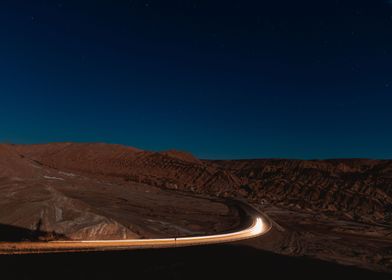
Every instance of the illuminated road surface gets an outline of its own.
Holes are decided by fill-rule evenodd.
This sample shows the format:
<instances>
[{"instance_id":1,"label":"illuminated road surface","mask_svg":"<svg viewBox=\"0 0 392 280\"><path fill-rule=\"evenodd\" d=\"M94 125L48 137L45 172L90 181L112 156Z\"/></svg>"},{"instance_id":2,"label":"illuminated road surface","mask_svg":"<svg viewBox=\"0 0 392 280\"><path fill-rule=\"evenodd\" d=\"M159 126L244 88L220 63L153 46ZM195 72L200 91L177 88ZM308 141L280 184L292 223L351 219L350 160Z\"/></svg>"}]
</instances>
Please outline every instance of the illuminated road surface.
<instances>
[{"instance_id":1,"label":"illuminated road surface","mask_svg":"<svg viewBox=\"0 0 392 280\"><path fill-rule=\"evenodd\" d=\"M134 239L112 240L99 240L77 241L63 241L41 242L26 242L0 243L0 254L16 254L35 253L56 252L79 251L93 251L116 250L122 250L142 248L163 248L189 246L213 244L231 242L253 238L264 234L270 230L271 226L268 220L254 210L247 209L247 212L252 211L252 222L247 228L234 232L213 235L173 238L151 239Z\"/></svg>"}]
</instances>

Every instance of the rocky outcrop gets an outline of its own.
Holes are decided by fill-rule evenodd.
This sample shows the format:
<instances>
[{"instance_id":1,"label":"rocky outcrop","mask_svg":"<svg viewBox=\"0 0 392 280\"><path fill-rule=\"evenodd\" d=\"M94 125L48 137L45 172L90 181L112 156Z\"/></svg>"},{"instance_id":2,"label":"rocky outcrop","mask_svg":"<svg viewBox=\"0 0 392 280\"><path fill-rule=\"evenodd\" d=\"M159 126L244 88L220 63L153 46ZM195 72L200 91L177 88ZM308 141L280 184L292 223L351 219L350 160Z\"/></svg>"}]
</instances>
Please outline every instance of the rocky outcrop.
<instances>
[{"instance_id":1,"label":"rocky outcrop","mask_svg":"<svg viewBox=\"0 0 392 280\"><path fill-rule=\"evenodd\" d=\"M80 144L64 143L58 144L23 146L14 146L15 150L21 155L29 158L49 167L73 171L80 171L98 175L120 177L128 181L139 182L170 189L182 190L221 196L242 196L253 202L267 201L274 204L290 208L311 212L320 212L343 219L372 223L390 224L392 220L392 162L360 159L312 161L290 160L246 160L224 161L202 161L187 153L173 151L163 152L149 152L118 145L92 144Z\"/></svg>"},{"instance_id":2,"label":"rocky outcrop","mask_svg":"<svg viewBox=\"0 0 392 280\"><path fill-rule=\"evenodd\" d=\"M237 176L248 180L248 186L251 191L249 196L253 200L265 199L274 204L320 213L321 212L336 217L369 223L376 223L391 224L392 189L391 168L391 161L360 160L336 160L314 161L274 160L252 160L250 161L216 161L211 163L229 171Z\"/></svg>"}]
</instances>

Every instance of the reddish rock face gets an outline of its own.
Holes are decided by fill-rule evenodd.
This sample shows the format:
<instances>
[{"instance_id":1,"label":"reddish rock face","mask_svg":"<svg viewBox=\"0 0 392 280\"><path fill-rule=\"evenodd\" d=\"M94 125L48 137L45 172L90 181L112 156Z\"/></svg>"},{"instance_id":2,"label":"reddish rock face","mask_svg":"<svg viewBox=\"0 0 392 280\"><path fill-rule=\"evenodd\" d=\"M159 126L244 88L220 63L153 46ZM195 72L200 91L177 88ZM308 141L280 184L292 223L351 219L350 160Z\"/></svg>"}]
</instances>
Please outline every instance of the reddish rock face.
<instances>
[{"instance_id":1,"label":"reddish rock face","mask_svg":"<svg viewBox=\"0 0 392 280\"><path fill-rule=\"evenodd\" d=\"M0 242L4 226L12 226L16 228L31 230L26 239L36 238L45 239L113 239L184 236L199 234L212 234L237 227L240 221L237 211L222 204L203 199L170 193L151 185L135 182L114 177L124 173L128 168L133 158L142 156L146 153L136 149L115 145L62 143L58 144L25 146L0 145Z\"/></svg>"},{"instance_id":2,"label":"reddish rock face","mask_svg":"<svg viewBox=\"0 0 392 280\"><path fill-rule=\"evenodd\" d=\"M20 178L31 177L35 175L35 171L34 166L28 164L23 155L21 155L17 152L16 152L12 146L0 144L0 179L16 179Z\"/></svg>"},{"instance_id":3,"label":"reddish rock face","mask_svg":"<svg viewBox=\"0 0 392 280\"><path fill-rule=\"evenodd\" d=\"M392 161L356 160L295 161L291 160L254 160L252 161L220 161L214 162L215 165L232 172L235 176L248 179L248 184L253 191L251 197L256 200L263 198L272 203L286 206L294 209L298 208L306 211L313 211L344 219L372 223L391 224L392 188Z\"/></svg>"},{"instance_id":4,"label":"reddish rock face","mask_svg":"<svg viewBox=\"0 0 392 280\"><path fill-rule=\"evenodd\" d=\"M64 170L84 172L98 176L120 177L128 181L140 182L164 188L182 190L221 196L242 196L253 202L267 201L271 203L294 209L299 209L310 212L314 211L342 219L372 223L390 224L392 220L392 161L384 161L357 159L347 160L302 161L298 160L253 160L215 161L199 160L188 153L173 151L157 153L145 151L118 145L60 143L60 144L13 146L15 153L37 161L43 165Z\"/></svg>"}]
</instances>

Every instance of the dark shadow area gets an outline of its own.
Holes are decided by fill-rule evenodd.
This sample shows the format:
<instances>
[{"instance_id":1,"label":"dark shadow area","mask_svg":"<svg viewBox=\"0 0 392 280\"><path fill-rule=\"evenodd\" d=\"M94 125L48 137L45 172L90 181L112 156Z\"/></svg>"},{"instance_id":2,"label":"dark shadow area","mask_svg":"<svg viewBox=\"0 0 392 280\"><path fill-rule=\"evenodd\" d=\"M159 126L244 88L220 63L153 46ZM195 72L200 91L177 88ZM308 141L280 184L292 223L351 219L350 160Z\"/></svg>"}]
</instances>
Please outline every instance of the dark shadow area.
<instances>
[{"instance_id":1,"label":"dark shadow area","mask_svg":"<svg viewBox=\"0 0 392 280\"><path fill-rule=\"evenodd\" d=\"M20 227L10 225L0 224L0 242L10 242L31 241L45 241L63 239L67 238L63 235L59 234L55 232L47 232L41 230L41 220L37 225L37 230L32 230Z\"/></svg>"},{"instance_id":2,"label":"dark shadow area","mask_svg":"<svg viewBox=\"0 0 392 280\"><path fill-rule=\"evenodd\" d=\"M216 245L211 246L165 249L110 252L46 254L38 255L24 255L0 256L2 271L11 279L145 279L330 279L391 279L391 275L319 261L303 258L285 257L247 247L228 245Z\"/></svg>"}]
</instances>

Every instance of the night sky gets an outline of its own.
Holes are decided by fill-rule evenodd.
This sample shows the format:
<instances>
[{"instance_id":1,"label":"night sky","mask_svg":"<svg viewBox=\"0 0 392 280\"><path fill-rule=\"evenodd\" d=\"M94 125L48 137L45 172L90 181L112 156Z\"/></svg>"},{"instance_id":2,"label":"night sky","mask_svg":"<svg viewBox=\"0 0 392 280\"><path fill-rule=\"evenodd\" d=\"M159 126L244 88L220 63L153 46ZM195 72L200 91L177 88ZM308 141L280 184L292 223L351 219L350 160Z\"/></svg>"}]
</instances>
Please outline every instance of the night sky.
<instances>
[{"instance_id":1,"label":"night sky","mask_svg":"<svg viewBox=\"0 0 392 280\"><path fill-rule=\"evenodd\" d=\"M189 151L202 158L392 158L392 1L336 1L261 1L200 1L108 1L36 1L4 0L0 5L0 141L16 143L75 142L102 142L123 144L150 150L176 149Z\"/></svg>"}]
</instances>

